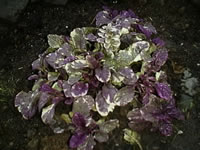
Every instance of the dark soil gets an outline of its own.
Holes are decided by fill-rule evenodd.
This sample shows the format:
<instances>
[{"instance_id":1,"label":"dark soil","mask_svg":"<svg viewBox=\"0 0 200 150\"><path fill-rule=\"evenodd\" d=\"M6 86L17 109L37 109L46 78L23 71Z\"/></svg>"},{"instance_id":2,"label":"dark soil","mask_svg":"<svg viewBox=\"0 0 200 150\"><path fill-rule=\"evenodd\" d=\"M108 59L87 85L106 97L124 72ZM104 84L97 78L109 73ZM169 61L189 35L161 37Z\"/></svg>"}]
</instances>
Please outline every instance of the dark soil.
<instances>
[{"instance_id":1,"label":"dark soil","mask_svg":"<svg viewBox=\"0 0 200 150\"><path fill-rule=\"evenodd\" d=\"M122 1L92 0L70 0L68 4L64 7L53 6L42 3L29 4L20 17L19 21L15 25L2 23L0 29L0 83L0 150L67 150L68 133L59 135L55 135L50 128L44 125L41 121L39 115L28 121L23 119L21 115L13 105L14 98L17 93L22 90L26 91L30 90L32 83L27 81L27 77L32 73L30 65L38 56L41 53L48 47L47 42L47 35L51 33L69 35L70 31L76 27L91 26L95 26L92 23L96 13L105 5L121 10L130 8L141 18L148 20L152 20L153 25L157 28L159 35L164 39L169 50L169 60L164 68L168 73L169 81L176 96L177 102L180 102L181 87L180 82L182 77L182 73L174 73L174 66L184 69L189 68L194 77L200 79L200 8L192 5L190 1L184 0L166 0L164 5L160 5L159 0L149 0L146 4L142 4L137 1L126 0ZM144 133L141 143L142 143L144 150L200 150L200 101L197 95L194 107L190 110L189 115L185 121L177 122L177 129L184 132L179 135L175 133L172 137L162 137L157 133ZM130 150L133 148L127 143L122 141L122 136L119 136L119 132L114 132L110 137L109 143L105 144L97 145L95 150Z\"/></svg>"}]
</instances>

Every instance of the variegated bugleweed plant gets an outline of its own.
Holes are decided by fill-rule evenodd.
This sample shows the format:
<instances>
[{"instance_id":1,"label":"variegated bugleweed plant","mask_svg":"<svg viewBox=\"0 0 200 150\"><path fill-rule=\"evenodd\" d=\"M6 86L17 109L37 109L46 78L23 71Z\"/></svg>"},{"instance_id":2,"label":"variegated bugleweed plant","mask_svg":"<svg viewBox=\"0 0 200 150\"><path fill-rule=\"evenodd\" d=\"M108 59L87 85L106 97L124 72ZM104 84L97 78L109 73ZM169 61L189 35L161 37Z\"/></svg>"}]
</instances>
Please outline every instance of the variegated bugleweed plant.
<instances>
[{"instance_id":1,"label":"variegated bugleweed plant","mask_svg":"<svg viewBox=\"0 0 200 150\"><path fill-rule=\"evenodd\" d=\"M104 8L104 10L99 12L96 16L96 27L90 27L76 28L71 32L70 37L50 34L48 37L49 48L32 63L32 69L37 73L32 75L27 79L35 81L31 91L27 93L23 91L17 94L15 101L15 105L26 120L34 116L37 112L41 113L41 118L44 123L49 125L55 133L61 133L68 129L73 133L69 141L69 147L84 150L92 150L97 141L104 142L108 140L108 134L119 125L120 120L116 119L109 120L107 116L116 117L111 115L116 106L120 107L129 105L131 109L127 115L127 123L130 128L124 130L125 133L124 138L131 143L129 136L134 135L133 131L140 131L148 127L152 131L156 130L166 136L170 136L173 132L173 126L172 121L175 119L183 119L183 115L176 107L172 92L167 80L165 72L160 69L165 63L168 57L168 50L164 48L165 42L155 35L158 33L151 23L147 23L137 17L131 10L125 11L120 11ZM57 112L55 107L60 107Z\"/></svg>"}]
</instances>

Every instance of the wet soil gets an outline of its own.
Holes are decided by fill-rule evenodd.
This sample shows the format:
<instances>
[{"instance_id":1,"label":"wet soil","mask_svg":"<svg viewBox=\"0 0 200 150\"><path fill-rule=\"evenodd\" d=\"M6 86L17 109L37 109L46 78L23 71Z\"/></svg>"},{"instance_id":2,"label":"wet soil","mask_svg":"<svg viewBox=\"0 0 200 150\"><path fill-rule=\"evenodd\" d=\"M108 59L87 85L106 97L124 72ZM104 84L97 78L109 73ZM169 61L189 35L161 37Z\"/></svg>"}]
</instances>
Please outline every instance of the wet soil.
<instances>
[{"instance_id":1,"label":"wet soil","mask_svg":"<svg viewBox=\"0 0 200 150\"><path fill-rule=\"evenodd\" d=\"M162 5L154 0L150 1L144 4L128 0L114 1L100 0L96 1L92 0L72 0L64 7L49 5L42 3L29 4L20 17L19 21L15 25L1 22L0 31L0 108L0 150L7 150L67 150L67 141L69 137L68 132L60 135L55 135L50 128L46 126L41 122L39 114L30 120L24 120L13 104L14 97L20 90L29 91L33 83L27 81L27 77L32 73L30 65L38 56L41 53L48 47L46 38L48 34L60 34L69 35L70 31L76 27L91 26L95 26L92 23L96 13L105 5L121 10L130 8L140 17L151 21L158 31L160 37L166 41L166 45L169 50L169 59L164 69L168 74L169 83L170 83L176 96L177 103L181 102L180 96L182 92L180 83L182 76L181 71L177 72L179 70L189 68L193 76L200 80L200 8L196 7L186 0L171 0L167 1ZM181 130L183 134L175 134L171 137L162 137L155 133L144 133L141 142L145 150L196 150L200 149L200 105L199 96L195 96L195 106L189 111L189 115L185 121L177 122L176 125L177 131ZM96 150L130 150L134 148L122 140L122 136L119 136L119 132L113 132L108 143L97 145Z\"/></svg>"}]
</instances>

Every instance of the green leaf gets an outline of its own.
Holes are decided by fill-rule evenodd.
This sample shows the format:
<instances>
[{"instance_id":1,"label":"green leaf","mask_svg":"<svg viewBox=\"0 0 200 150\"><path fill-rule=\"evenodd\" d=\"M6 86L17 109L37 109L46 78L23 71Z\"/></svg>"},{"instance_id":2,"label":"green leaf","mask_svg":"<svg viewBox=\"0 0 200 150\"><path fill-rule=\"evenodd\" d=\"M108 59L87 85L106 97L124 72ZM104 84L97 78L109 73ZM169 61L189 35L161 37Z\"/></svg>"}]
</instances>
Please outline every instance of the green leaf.
<instances>
[{"instance_id":1,"label":"green leaf","mask_svg":"<svg viewBox=\"0 0 200 150\"><path fill-rule=\"evenodd\" d=\"M100 130L101 131L105 133L109 133L117 127L119 127L119 120L115 119L111 120L109 120L100 124L99 126Z\"/></svg>"},{"instance_id":2,"label":"green leaf","mask_svg":"<svg viewBox=\"0 0 200 150\"><path fill-rule=\"evenodd\" d=\"M124 139L128 142L133 145L136 144L139 146L140 150L144 150L143 149L140 143L140 135L136 132L129 129L125 129L123 130L124 132Z\"/></svg>"},{"instance_id":3,"label":"green leaf","mask_svg":"<svg viewBox=\"0 0 200 150\"><path fill-rule=\"evenodd\" d=\"M145 41L139 41L134 43L128 47L128 50L132 52L132 55L134 59L134 62L137 62L141 60L144 60L147 54L151 55L150 54L149 50L150 46L149 42Z\"/></svg>"},{"instance_id":4,"label":"green leaf","mask_svg":"<svg viewBox=\"0 0 200 150\"><path fill-rule=\"evenodd\" d=\"M56 81L58 78L60 74L59 72L48 72L48 73L47 77L49 81Z\"/></svg>"},{"instance_id":5,"label":"green leaf","mask_svg":"<svg viewBox=\"0 0 200 150\"><path fill-rule=\"evenodd\" d=\"M58 82L55 82L52 86L52 88L56 90L61 92L63 89L59 86Z\"/></svg>"},{"instance_id":6,"label":"green leaf","mask_svg":"<svg viewBox=\"0 0 200 150\"><path fill-rule=\"evenodd\" d=\"M70 116L67 114L61 114L61 118L68 124L72 123Z\"/></svg>"},{"instance_id":7,"label":"green leaf","mask_svg":"<svg viewBox=\"0 0 200 150\"><path fill-rule=\"evenodd\" d=\"M59 48L64 44L64 40L63 37L55 34L50 34L46 37L48 38L48 43L51 48Z\"/></svg>"},{"instance_id":8,"label":"green leaf","mask_svg":"<svg viewBox=\"0 0 200 150\"><path fill-rule=\"evenodd\" d=\"M97 31L98 28L94 27L93 27L83 27L83 28L85 35L92 33L98 32Z\"/></svg>"}]
</instances>

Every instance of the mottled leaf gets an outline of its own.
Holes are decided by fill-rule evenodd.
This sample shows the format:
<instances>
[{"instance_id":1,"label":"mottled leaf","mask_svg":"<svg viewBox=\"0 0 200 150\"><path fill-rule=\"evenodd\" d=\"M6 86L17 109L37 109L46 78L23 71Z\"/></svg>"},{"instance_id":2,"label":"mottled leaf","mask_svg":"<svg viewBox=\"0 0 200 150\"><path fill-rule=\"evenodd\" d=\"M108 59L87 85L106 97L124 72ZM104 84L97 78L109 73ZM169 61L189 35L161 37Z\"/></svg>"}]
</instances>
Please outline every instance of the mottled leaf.
<instances>
[{"instance_id":1,"label":"mottled leaf","mask_svg":"<svg viewBox=\"0 0 200 150\"><path fill-rule=\"evenodd\" d=\"M46 124L52 124L56 121L52 118L54 117L55 109L56 104L52 104L42 109L42 113L41 116L42 121Z\"/></svg>"},{"instance_id":2,"label":"mottled leaf","mask_svg":"<svg viewBox=\"0 0 200 150\"><path fill-rule=\"evenodd\" d=\"M134 60L134 56L132 52L133 51L127 50L120 50L117 55L117 60L120 64L118 65L125 66L132 64Z\"/></svg>"},{"instance_id":3,"label":"mottled leaf","mask_svg":"<svg viewBox=\"0 0 200 150\"><path fill-rule=\"evenodd\" d=\"M72 97L71 92L71 85L67 83L69 82L65 81L64 81L62 85L65 96L65 97L69 98L67 97Z\"/></svg>"},{"instance_id":4,"label":"mottled leaf","mask_svg":"<svg viewBox=\"0 0 200 150\"><path fill-rule=\"evenodd\" d=\"M43 107L48 103L50 96L49 94L45 92L41 92L41 95L38 102L38 111L40 112Z\"/></svg>"},{"instance_id":5,"label":"mottled leaf","mask_svg":"<svg viewBox=\"0 0 200 150\"><path fill-rule=\"evenodd\" d=\"M102 88L102 95L105 100L108 104L114 103L114 97L118 90L117 91L117 87L116 89L112 84L104 84L104 86Z\"/></svg>"},{"instance_id":6,"label":"mottled leaf","mask_svg":"<svg viewBox=\"0 0 200 150\"><path fill-rule=\"evenodd\" d=\"M74 69L83 69L89 67L89 65L87 61L85 60L76 60L71 63L71 67Z\"/></svg>"},{"instance_id":7,"label":"mottled leaf","mask_svg":"<svg viewBox=\"0 0 200 150\"><path fill-rule=\"evenodd\" d=\"M145 41L140 41L133 43L129 48L129 50L133 51L132 52L133 57L134 55L134 62L137 62L145 59L145 57L148 53L148 51L150 47L150 46L149 42Z\"/></svg>"},{"instance_id":8,"label":"mottled leaf","mask_svg":"<svg viewBox=\"0 0 200 150\"><path fill-rule=\"evenodd\" d=\"M23 91L22 91L16 95L15 100L15 107L17 107L19 112L20 112L25 119L29 119L35 115L37 108L37 102L39 98L40 93L37 91L33 91L35 92L29 91L31 92L27 93Z\"/></svg>"},{"instance_id":9,"label":"mottled leaf","mask_svg":"<svg viewBox=\"0 0 200 150\"><path fill-rule=\"evenodd\" d=\"M124 106L130 102L134 99L134 88L127 86L125 87L124 87L119 90L118 91L115 96L114 99L116 105L120 106Z\"/></svg>"},{"instance_id":10,"label":"mottled leaf","mask_svg":"<svg viewBox=\"0 0 200 150\"><path fill-rule=\"evenodd\" d=\"M81 97L80 97L74 101L73 106L73 112L78 112L86 116L89 116L90 112L90 111L94 106L94 100L90 95L86 95Z\"/></svg>"},{"instance_id":11,"label":"mottled leaf","mask_svg":"<svg viewBox=\"0 0 200 150\"><path fill-rule=\"evenodd\" d=\"M103 97L101 92L100 91L97 95L95 100L96 104L96 108L98 112L101 116L106 116L110 113L108 112L112 112L114 110L115 104L111 103L112 104L108 104Z\"/></svg>"},{"instance_id":12,"label":"mottled leaf","mask_svg":"<svg viewBox=\"0 0 200 150\"><path fill-rule=\"evenodd\" d=\"M70 34L73 44L77 49L85 49L86 47L86 39L83 29L79 28L77 28L73 30Z\"/></svg>"},{"instance_id":13,"label":"mottled leaf","mask_svg":"<svg viewBox=\"0 0 200 150\"><path fill-rule=\"evenodd\" d=\"M71 44L65 43L55 52L58 54L62 56L68 57L73 55L73 48L69 45Z\"/></svg>"},{"instance_id":14,"label":"mottled leaf","mask_svg":"<svg viewBox=\"0 0 200 150\"><path fill-rule=\"evenodd\" d=\"M74 84L71 89L71 95L74 97L78 97L86 95L88 91L88 87L89 87L88 83L78 82Z\"/></svg>"},{"instance_id":15,"label":"mottled leaf","mask_svg":"<svg viewBox=\"0 0 200 150\"><path fill-rule=\"evenodd\" d=\"M109 68L105 67L101 68L99 68L95 69L95 75L96 77L99 81L104 83L109 81L111 77L111 73Z\"/></svg>"},{"instance_id":16,"label":"mottled leaf","mask_svg":"<svg viewBox=\"0 0 200 150\"><path fill-rule=\"evenodd\" d=\"M111 78L112 84L117 85L121 85L123 80L126 78L124 77L117 72L117 71L114 70L113 69Z\"/></svg>"},{"instance_id":17,"label":"mottled leaf","mask_svg":"<svg viewBox=\"0 0 200 150\"><path fill-rule=\"evenodd\" d=\"M123 81L124 84L129 85L134 85L137 81L137 76L136 75L131 68L127 67L123 67L125 68L121 68L118 70L119 74L123 76L124 77L125 77Z\"/></svg>"},{"instance_id":18,"label":"mottled leaf","mask_svg":"<svg viewBox=\"0 0 200 150\"><path fill-rule=\"evenodd\" d=\"M55 53L49 53L45 58L46 62L52 67L55 69L57 69L63 67L66 63L64 61L64 57L63 56L58 54L59 53L53 52Z\"/></svg>"}]
</instances>

